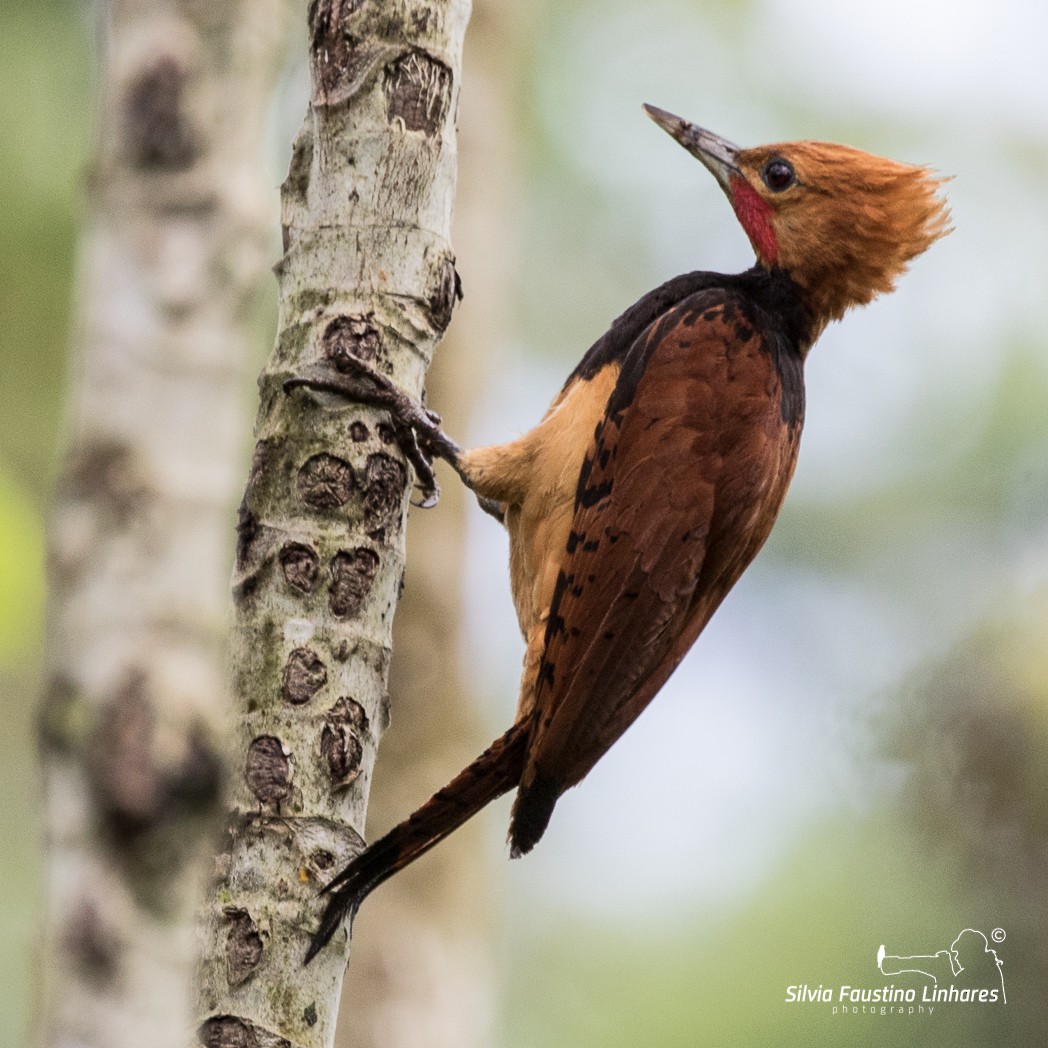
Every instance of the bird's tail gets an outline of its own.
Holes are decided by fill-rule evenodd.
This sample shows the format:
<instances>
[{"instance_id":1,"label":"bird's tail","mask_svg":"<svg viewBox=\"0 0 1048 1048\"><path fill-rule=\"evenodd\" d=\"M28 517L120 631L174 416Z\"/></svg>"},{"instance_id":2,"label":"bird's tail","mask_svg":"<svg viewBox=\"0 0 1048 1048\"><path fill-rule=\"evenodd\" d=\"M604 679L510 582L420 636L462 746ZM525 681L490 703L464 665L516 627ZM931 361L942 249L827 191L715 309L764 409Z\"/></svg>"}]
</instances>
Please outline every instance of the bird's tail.
<instances>
[{"instance_id":1,"label":"bird's tail","mask_svg":"<svg viewBox=\"0 0 1048 1048\"><path fill-rule=\"evenodd\" d=\"M490 802L517 786L521 778L531 724L516 724L413 814L359 854L323 890L330 898L305 958L307 964L331 938L344 919L352 921L363 900L379 885L444 839Z\"/></svg>"},{"instance_id":2,"label":"bird's tail","mask_svg":"<svg viewBox=\"0 0 1048 1048\"><path fill-rule=\"evenodd\" d=\"M562 790L562 786L555 779L536 777L531 783L521 785L512 809L509 836L512 858L518 858L529 852L544 834Z\"/></svg>"}]
</instances>

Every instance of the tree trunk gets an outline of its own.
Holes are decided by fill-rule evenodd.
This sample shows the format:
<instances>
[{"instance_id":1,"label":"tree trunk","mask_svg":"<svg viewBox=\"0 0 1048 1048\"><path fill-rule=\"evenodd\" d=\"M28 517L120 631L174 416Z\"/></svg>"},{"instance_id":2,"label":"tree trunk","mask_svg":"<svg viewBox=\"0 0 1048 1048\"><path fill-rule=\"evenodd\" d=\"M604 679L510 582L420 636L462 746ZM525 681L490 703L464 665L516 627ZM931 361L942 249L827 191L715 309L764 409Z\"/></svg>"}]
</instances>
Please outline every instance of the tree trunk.
<instances>
[{"instance_id":1,"label":"tree trunk","mask_svg":"<svg viewBox=\"0 0 1048 1048\"><path fill-rule=\"evenodd\" d=\"M490 815L471 821L417 864L409 866L370 897L354 929L352 962L343 992L337 1048L484 1048L492 1042L496 987L493 938L498 923L492 900L494 872L504 869L505 851L490 847ZM519 230L513 177L520 165L513 95L535 7L492 0L474 0L464 59L467 75L462 85L458 120L460 168L454 226L455 246L466 294L426 380L430 401L455 437L466 435L472 409L503 346ZM477 709L476 682L463 658L462 606L467 504L473 500L462 485L451 482L436 513L413 513L408 530L409 561L404 595L397 613L390 683L392 723L377 763L368 814L368 837L374 839L398 822L476 756L500 728L483 724ZM514 696L506 693L501 704L509 717ZM485 517L478 527L498 528Z\"/></svg>"},{"instance_id":2,"label":"tree trunk","mask_svg":"<svg viewBox=\"0 0 1048 1048\"><path fill-rule=\"evenodd\" d=\"M348 0L314 0L310 7L312 98L283 189L284 258L279 266L281 321L273 354L263 373L254 459L241 511L234 591L233 687L236 716L233 795L228 843L207 917L200 981L200 1040L207 1045L258 1044L331 1045L349 939L342 934L306 968L301 964L323 902L316 893L358 848L377 743L388 719L387 681L393 615L404 573L404 527L410 471L381 413L301 388L286 394L283 382L321 360L336 366L350 353L388 372L398 386L418 397L434 346L449 323L458 285L449 240L455 173L454 119L468 2L459 0L361 5Z\"/></svg>"},{"instance_id":3,"label":"tree trunk","mask_svg":"<svg viewBox=\"0 0 1048 1048\"><path fill-rule=\"evenodd\" d=\"M46 694L40 721L48 804L46 1010L41 1023L44 1044L97 1046L183 1045L193 1019L191 987L202 859L213 843L221 769L218 725L225 705L224 630L230 513L242 445L243 387L255 325L250 307L269 255L271 195L262 177L262 141L271 88L282 60L284 0L245 0L229 4L120 2L107 6L96 154L89 181L89 205L80 266L80 302L68 423L69 448L51 525Z\"/></svg>"}]
</instances>

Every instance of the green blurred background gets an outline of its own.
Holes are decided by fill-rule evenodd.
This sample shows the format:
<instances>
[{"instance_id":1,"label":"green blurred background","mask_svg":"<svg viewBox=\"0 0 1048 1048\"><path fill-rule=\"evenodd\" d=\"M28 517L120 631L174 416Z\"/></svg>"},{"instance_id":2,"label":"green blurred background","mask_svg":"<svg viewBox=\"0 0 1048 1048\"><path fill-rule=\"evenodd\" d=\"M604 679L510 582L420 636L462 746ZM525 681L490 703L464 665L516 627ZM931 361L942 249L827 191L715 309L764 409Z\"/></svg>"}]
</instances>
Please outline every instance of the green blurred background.
<instances>
[{"instance_id":1,"label":"green blurred background","mask_svg":"<svg viewBox=\"0 0 1048 1048\"><path fill-rule=\"evenodd\" d=\"M750 264L747 244L710 177L640 114L640 102L660 104L743 144L806 137L840 140L945 172L956 231L916 263L898 292L829 330L808 362L809 412L798 477L771 542L654 707L561 807L541 850L506 869L499 1040L506 1048L743 1045L1039 1045L1048 1029L1048 647L1048 340L1044 311L1048 274L1048 69L1043 60L1048 10L1035 1L840 4L817 0L716 3L533 2L505 47L513 102L515 154L512 323L491 350L493 381L477 395L473 440L500 440L532 423L583 350L627 303L670 274L698 267L738 270ZM90 147L91 11L69 0L0 5L0 118L5 131L0 154L0 665L8 743L2 764L0 954L0 1037L16 1037L27 1020L40 899L33 710L39 674L45 516L56 469L82 185ZM784 1003L790 984L880 986L875 953L935 953L966 927L1000 930L1008 1006L943 1005L930 1016L834 1016L828 1005ZM496 727L510 715L521 651L504 578L504 537L478 516L470 521L470 658ZM301 77L288 76L282 111L288 129L302 110ZM471 269L488 263L463 253L458 261L468 295Z\"/></svg>"}]
</instances>

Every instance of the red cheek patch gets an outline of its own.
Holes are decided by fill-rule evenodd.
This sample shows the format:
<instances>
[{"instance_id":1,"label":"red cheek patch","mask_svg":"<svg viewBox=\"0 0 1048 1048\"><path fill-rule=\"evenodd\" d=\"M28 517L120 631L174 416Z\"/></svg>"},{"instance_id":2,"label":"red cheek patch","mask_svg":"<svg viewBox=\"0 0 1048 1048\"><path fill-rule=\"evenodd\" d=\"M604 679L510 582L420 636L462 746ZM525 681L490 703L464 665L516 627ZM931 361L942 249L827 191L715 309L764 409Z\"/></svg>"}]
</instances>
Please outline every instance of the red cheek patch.
<instances>
[{"instance_id":1,"label":"red cheek patch","mask_svg":"<svg viewBox=\"0 0 1048 1048\"><path fill-rule=\"evenodd\" d=\"M745 180L737 176L732 176L730 180L731 202L737 218L753 244L760 259L770 266L776 266L778 257L778 244L771 221L772 208Z\"/></svg>"}]
</instances>

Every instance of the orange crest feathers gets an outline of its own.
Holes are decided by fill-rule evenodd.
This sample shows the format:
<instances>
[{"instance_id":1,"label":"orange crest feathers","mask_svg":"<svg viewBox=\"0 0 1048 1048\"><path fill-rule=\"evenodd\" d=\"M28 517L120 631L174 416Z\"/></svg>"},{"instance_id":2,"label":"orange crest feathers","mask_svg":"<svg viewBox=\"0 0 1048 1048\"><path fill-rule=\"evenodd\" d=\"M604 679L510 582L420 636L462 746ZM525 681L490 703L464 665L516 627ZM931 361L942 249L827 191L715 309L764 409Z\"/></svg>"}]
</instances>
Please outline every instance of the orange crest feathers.
<instances>
[{"instance_id":1,"label":"orange crest feathers","mask_svg":"<svg viewBox=\"0 0 1048 1048\"><path fill-rule=\"evenodd\" d=\"M849 307L867 303L878 294L891 291L910 261L950 230L948 209L937 191L945 180L926 167L907 165L842 145L805 141L739 151L738 166L747 183L767 205L778 256L770 263L788 270L804 291L818 326L840 318ZM794 179L785 189L777 190L767 183L770 166L785 161L793 171Z\"/></svg>"}]
</instances>

